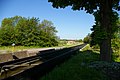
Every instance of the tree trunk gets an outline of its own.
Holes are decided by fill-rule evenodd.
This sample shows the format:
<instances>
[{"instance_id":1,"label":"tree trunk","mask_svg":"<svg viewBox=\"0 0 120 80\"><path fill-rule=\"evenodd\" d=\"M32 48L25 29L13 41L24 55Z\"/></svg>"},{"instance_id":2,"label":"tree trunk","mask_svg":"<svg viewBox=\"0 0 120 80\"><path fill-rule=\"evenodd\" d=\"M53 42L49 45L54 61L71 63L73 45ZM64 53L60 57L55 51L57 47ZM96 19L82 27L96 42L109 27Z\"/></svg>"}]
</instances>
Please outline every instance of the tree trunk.
<instances>
[{"instance_id":1,"label":"tree trunk","mask_svg":"<svg viewBox=\"0 0 120 80\"><path fill-rule=\"evenodd\" d=\"M100 59L104 61L111 61L111 28L112 30L111 26L112 28L111 23L111 18L112 6L112 2L111 1L113 0L103 0L103 2L101 2L100 11L100 15L101 17L100 22L101 26L100 27L101 31L105 32L105 35L103 39L101 39L100 50Z\"/></svg>"}]
</instances>

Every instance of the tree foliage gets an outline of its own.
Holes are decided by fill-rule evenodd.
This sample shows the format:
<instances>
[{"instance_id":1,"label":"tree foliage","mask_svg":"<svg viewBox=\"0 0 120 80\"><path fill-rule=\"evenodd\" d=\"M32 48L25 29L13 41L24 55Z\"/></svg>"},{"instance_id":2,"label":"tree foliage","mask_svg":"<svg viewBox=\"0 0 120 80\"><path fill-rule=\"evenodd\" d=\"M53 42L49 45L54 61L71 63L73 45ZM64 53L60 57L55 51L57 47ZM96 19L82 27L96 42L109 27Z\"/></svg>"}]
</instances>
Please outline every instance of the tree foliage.
<instances>
[{"instance_id":1,"label":"tree foliage","mask_svg":"<svg viewBox=\"0 0 120 80\"><path fill-rule=\"evenodd\" d=\"M114 33L114 36L112 40L112 47L114 50L114 52L115 50L118 54L120 54L119 50L120 52L120 18L117 23L118 27L117 31ZM118 51L119 52L117 52L117 51Z\"/></svg>"},{"instance_id":2,"label":"tree foliage","mask_svg":"<svg viewBox=\"0 0 120 80\"><path fill-rule=\"evenodd\" d=\"M92 26L91 30L93 31L91 34L91 40L90 45L93 46L97 44L100 46L101 42L102 39L106 37L105 36L108 34L105 32L100 30L100 26L98 21L96 21L96 24ZM120 39L120 19L118 19L118 14L116 13L114 13L114 17L112 22L113 26L111 34L112 33L111 35L110 35L112 39L116 39ZM114 40L112 40L112 41L113 41Z\"/></svg>"},{"instance_id":3,"label":"tree foliage","mask_svg":"<svg viewBox=\"0 0 120 80\"><path fill-rule=\"evenodd\" d=\"M104 3L104 0L48 0L48 2L52 2L52 6L56 8L64 8L68 6L71 6L73 10L84 10L88 13L94 13L97 9L98 11L100 6L102 6L100 5ZM113 4L112 2L112 7L113 9L120 10L119 0L112 0Z\"/></svg>"},{"instance_id":4,"label":"tree foliage","mask_svg":"<svg viewBox=\"0 0 120 80\"><path fill-rule=\"evenodd\" d=\"M91 39L91 38L90 34L91 36L90 32L85 38L84 36L83 42L86 43L90 43Z\"/></svg>"},{"instance_id":5,"label":"tree foliage","mask_svg":"<svg viewBox=\"0 0 120 80\"><path fill-rule=\"evenodd\" d=\"M27 18L19 16L13 16L15 17L7 18L3 19L0 29L0 45L3 46L7 46L12 44L13 43L17 44L15 45L30 46L41 46L41 47L45 46L43 47L48 46L54 46L58 45L58 43L56 33L57 31L54 26L52 22L47 20L43 20L40 24L39 20L40 22L39 18L31 17L33 18Z\"/></svg>"},{"instance_id":6,"label":"tree foliage","mask_svg":"<svg viewBox=\"0 0 120 80\"><path fill-rule=\"evenodd\" d=\"M117 31L119 27L118 25L118 21L119 17L118 18L118 13L117 13L113 11L112 14L111 21L112 19L111 23L112 27L111 30L112 28L111 33L108 33L100 28L100 18L99 11L94 13L96 23L95 21L95 25L92 26L91 31L93 31L91 34L91 40L90 45L92 46L98 44L100 46L102 40L105 39L106 39L107 36L110 36L112 40L114 37L116 36L114 35Z\"/></svg>"},{"instance_id":7,"label":"tree foliage","mask_svg":"<svg viewBox=\"0 0 120 80\"><path fill-rule=\"evenodd\" d=\"M98 15L98 17L95 16L95 18L98 18L99 22L98 20L99 24L100 28L99 28L100 30L95 33L99 34L98 32L101 31L103 31L101 32L100 32L100 36L103 33L102 37L101 38L103 39L100 39L100 59L106 61L111 61L111 36L114 31L112 20L115 16L114 14L113 16L113 11L116 10L120 10L120 4L119 6L120 0L48 0L48 2L51 2L53 7L56 8L64 8L68 6L71 6L73 10L83 10L87 12L88 13L92 14L97 13Z\"/></svg>"}]
</instances>

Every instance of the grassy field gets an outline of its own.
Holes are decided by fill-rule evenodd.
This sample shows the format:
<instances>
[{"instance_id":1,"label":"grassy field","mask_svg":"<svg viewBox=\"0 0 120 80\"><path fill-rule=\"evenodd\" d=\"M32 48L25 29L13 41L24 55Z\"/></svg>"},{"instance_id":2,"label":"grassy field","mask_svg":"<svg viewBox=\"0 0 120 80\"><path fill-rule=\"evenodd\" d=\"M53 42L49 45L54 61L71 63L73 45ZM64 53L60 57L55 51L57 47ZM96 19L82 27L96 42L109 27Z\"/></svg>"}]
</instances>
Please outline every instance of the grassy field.
<instances>
[{"instance_id":1,"label":"grassy field","mask_svg":"<svg viewBox=\"0 0 120 80\"><path fill-rule=\"evenodd\" d=\"M8 46L1 46L0 49L0 53L5 52L9 53L10 52L22 51L28 49L39 48L41 47L36 46L38 47L32 46L27 47L23 46L14 46L16 47Z\"/></svg>"},{"instance_id":2,"label":"grassy field","mask_svg":"<svg viewBox=\"0 0 120 80\"><path fill-rule=\"evenodd\" d=\"M14 46L16 47L8 46L0 46L0 53L8 53L12 52L21 51L29 49L44 48L49 48L51 47L47 47L33 46ZM50 48L63 47L69 47L82 44L84 43L80 43L78 44L66 44L63 46L60 45L52 47Z\"/></svg>"},{"instance_id":3,"label":"grassy field","mask_svg":"<svg viewBox=\"0 0 120 80\"><path fill-rule=\"evenodd\" d=\"M86 48L83 49L83 51L81 51L76 55L72 57L72 58L67 61L66 61L62 64L58 66L53 70L38 80L118 80L118 75L116 74L119 74L120 69L120 65L116 63L113 62L113 63L111 63L99 61L99 52L94 52L89 46L88 44L86 47ZM110 73L109 71L110 74L108 74L107 70L108 71L109 69ZM116 67L117 69L118 72L116 72ZM114 67L113 65L114 64Z\"/></svg>"}]
</instances>

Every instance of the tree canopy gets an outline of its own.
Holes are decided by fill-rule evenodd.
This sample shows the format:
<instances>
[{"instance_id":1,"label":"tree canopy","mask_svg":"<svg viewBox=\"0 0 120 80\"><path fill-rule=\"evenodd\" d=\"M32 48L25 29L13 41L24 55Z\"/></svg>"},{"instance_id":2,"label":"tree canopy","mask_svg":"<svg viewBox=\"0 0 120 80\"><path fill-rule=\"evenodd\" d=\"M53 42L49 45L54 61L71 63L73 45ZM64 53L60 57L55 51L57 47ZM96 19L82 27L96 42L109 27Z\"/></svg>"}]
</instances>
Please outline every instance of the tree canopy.
<instances>
[{"instance_id":1,"label":"tree canopy","mask_svg":"<svg viewBox=\"0 0 120 80\"><path fill-rule=\"evenodd\" d=\"M83 42L86 43L90 43L91 39L91 34L89 33L85 38L84 36Z\"/></svg>"},{"instance_id":2,"label":"tree canopy","mask_svg":"<svg viewBox=\"0 0 120 80\"><path fill-rule=\"evenodd\" d=\"M52 22L47 20L42 20L44 21L40 22L39 18L31 17L33 18L27 18L19 16L13 16L15 17L7 18L3 19L2 22L0 29L0 45L3 46L9 46L13 44L11 43L15 43L16 45L25 46L39 46L43 47L48 46L54 46L58 45L58 43L56 33L57 31L54 26Z\"/></svg>"},{"instance_id":3,"label":"tree canopy","mask_svg":"<svg viewBox=\"0 0 120 80\"><path fill-rule=\"evenodd\" d=\"M73 10L83 10L87 12L85 13L93 14L96 19L97 19L96 24L97 26L99 23L99 31L96 31L96 34L100 34L101 38L100 36L100 59L106 61L111 61L111 53L112 55L111 48L111 39L112 39L111 35L116 31L113 30L116 30L115 25L113 21L117 21L115 20L117 19L115 13L116 13L118 12L115 12L120 10L120 0L48 0L48 2L51 2L53 7L56 8L64 8L68 6L71 6ZM96 27L95 25L94 27ZM95 14L97 15L94 15Z\"/></svg>"},{"instance_id":4,"label":"tree canopy","mask_svg":"<svg viewBox=\"0 0 120 80\"><path fill-rule=\"evenodd\" d=\"M64 8L68 6L71 6L73 10L84 10L88 13L92 13L97 12L95 11L100 9L98 8L100 8L103 3L104 5L105 0L48 0L48 2L52 2L52 6L56 8ZM120 10L119 0L106 0L113 3L111 3L112 8L116 10Z\"/></svg>"}]
</instances>

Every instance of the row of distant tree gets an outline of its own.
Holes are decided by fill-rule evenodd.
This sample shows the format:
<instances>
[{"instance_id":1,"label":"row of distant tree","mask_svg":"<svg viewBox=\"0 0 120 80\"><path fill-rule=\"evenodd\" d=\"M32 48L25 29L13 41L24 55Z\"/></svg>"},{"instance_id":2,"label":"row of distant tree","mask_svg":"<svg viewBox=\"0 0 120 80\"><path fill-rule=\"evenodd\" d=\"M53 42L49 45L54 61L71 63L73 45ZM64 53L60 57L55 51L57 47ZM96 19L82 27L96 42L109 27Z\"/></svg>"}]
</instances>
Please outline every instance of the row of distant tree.
<instances>
[{"instance_id":1,"label":"row of distant tree","mask_svg":"<svg viewBox=\"0 0 120 80\"><path fill-rule=\"evenodd\" d=\"M95 47L97 44L97 46L100 45L100 40L101 36L100 38L101 34L99 30L99 25L94 25L91 30L95 32L90 33L92 34L89 33L83 40L84 43L90 43L90 45ZM113 34L112 41L111 40L113 50L116 51L120 49L120 18L117 22L117 27L118 25L116 32Z\"/></svg>"},{"instance_id":2,"label":"row of distant tree","mask_svg":"<svg viewBox=\"0 0 120 80\"><path fill-rule=\"evenodd\" d=\"M40 22L39 18L31 17L33 18L27 18L19 16L13 16L15 17L8 18L4 18L2 21L2 23L0 29L0 45L3 46L9 46L14 43L19 46L19 45L22 46L40 46L42 47L49 46L47 47L52 46L57 46L58 44L58 40L57 42L58 37L56 35L57 31L54 26L52 22L47 20L44 20Z\"/></svg>"}]
</instances>

